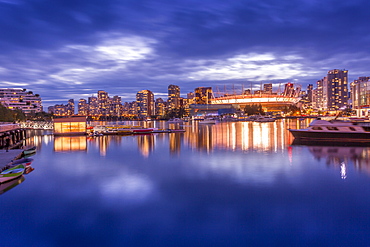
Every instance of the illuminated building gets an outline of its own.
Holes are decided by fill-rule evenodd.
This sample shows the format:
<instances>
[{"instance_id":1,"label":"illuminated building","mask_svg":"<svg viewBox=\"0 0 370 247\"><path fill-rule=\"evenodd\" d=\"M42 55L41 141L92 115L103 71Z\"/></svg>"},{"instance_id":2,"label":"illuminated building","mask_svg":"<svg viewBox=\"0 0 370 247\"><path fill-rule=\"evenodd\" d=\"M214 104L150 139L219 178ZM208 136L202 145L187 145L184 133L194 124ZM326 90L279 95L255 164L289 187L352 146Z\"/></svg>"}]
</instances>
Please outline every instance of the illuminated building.
<instances>
[{"instance_id":1,"label":"illuminated building","mask_svg":"<svg viewBox=\"0 0 370 247\"><path fill-rule=\"evenodd\" d=\"M356 115L359 117L364 116L369 116L370 104L370 77L359 77L358 79L353 81L350 85L351 89L351 93L352 109L356 111Z\"/></svg>"},{"instance_id":2,"label":"illuminated building","mask_svg":"<svg viewBox=\"0 0 370 247\"><path fill-rule=\"evenodd\" d=\"M93 96L88 98L89 112L89 116L95 116L99 115L99 111L98 98Z\"/></svg>"},{"instance_id":3,"label":"illuminated building","mask_svg":"<svg viewBox=\"0 0 370 247\"><path fill-rule=\"evenodd\" d=\"M86 99L80 99L78 105L78 115L85 116L87 116L89 113L89 105L87 103Z\"/></svg>"},{"instance_id":4,"label":"illuminated building","mask_svg":"<svg viewBox=\"0 0 370 247\"><path fill-rule=\"evenodd\" d=\"M264 87L263 92L265 94L272 94L272 83L268 83L270 84L264 84L263 87Z\"/></svg>"},{"instance_id":5,"label":"illuminated building","mask_svg":"<svg viewBox=\"0 0 370 247\"><path fill-rule=\"evenodd\" d=\"M173 85L169 85L168 88L168 97L167 104L168 110L170 110L175 109L180 107L180 90L179 86Z\"/></svg>"},{"instance_id":6,"label":"illuminated building","mask_svg":"<svg viewBox=\"0 0 370 247\"><path fill-rule=\"evenodd\" d=\"M103 91L99 90L101 91L98 91L98 103L99 115L105 115L103 116L109 115L109 97L107 92Z\"/></svg>"},{"instance_id":7,"label":"illuminated building","mask_svg":"<svg viewBox=\"0 0 370 247\"><path fill-rule=\"evenodd\" d=\"M194 104L211 104L211 99L213 98L213 94L212 87L199 87L195 89L194 96Z\"/></svg>"},{"instance_id":8,"label":"illuminated building","mask_svg":"<svg viewBox=\"0 0 370 247\"><path fill-rule=\"evenodd\" d=\"M328 90L327 83L327 77L324 77L324 78L317 81L317 87L315 91L314 98L314 103L315 101L314 107L315 109L322 110L326 110L327 108L327 88Z\"/></svg>"},{"instance_id":9,"label":"illuminated building","mask_svg":"<svg viewBox=\"0 0 370 247\"><path fill-rule=\"evenodd\" d=\"M54 131L54 135L86 135L86 117L80 117L82 116L78 117L60 118L54 118L53 121Z\"/></svg>"},{"instance_id":10,"label":"illuminated building","mask_svg":"<svg viewBox=\"0 0 370 247\"><path fill-rule=\"evenodd\" d=\"M281 111L281 107L286 106L293 105L299 102L300 98L300 87L294 88L294 86L291 82L285 85L285 89L283 94L274 93L264 94L261 90L257 90L252 94L250 94L251 90L242 90L242 94L235 94L231 95L225 94L222 96L216 98L212 98L210 101L212 105L218 105L222 108L222 105L232 105L236 108L243 109L246 105L250 105L259 104L267 111ZM267 86L265 87L269 92L271 87Z\"/></svg>"},{"instance_id":11,"label":"illuminated building","mask_svg":"<svg viewBox=\"0 0 370 247\"><path fill-rule=\"evenodd\" d=\"M329 71L327 77L327 91L328 95L327 96L328 110L338 110L342 108L347 106L348 96L348 71L346 70L341 70L335 69Z\"/></svg>"},{"instance_id":12,"label":"illuminated building","mask_svg":"<svg viewBox=\"0 0 370 247\"><path fill-rule=\"evenodd\" d=\"M295 92L293 83L289 83L285 84L285 87L283 95L287 97L293 97Z\"/></svg>"},{"instance_id":13,"label":"illuminated building","mask_svg":"<svg viewBox=\"0 0 370 247\"><path fill-rule=\"evenodd\" d=\"M0 103L4 106L9 109L17 109L21 110L25 114L41 112L42 110L42 104L40 96L37 94L33 94L33 92L31 91L26 91L26 89L0 89Z\"/></svg>"},{"instance_id":14,"label":"illuminated building","mask_svg":"<svg viewBox=\"0 0 370 247\"><path fill-rule=\"evenodd\" d=\"M66 105L62 104L57 104L52 107L49 107L48 109L49 113L53 113L56 116L70 116L74 115L75 108L74 107L74 100L72 99L70 99Z\"/></svg>"},{"instance_id":15,"label":"illuminated building","mask_svg":"<svg viewBox=\"0 0 370 247\"><path fill-rule=\"evenodd\" d=\"M137 111L139 119L140 118L147 118L153 115L154 115L155 111L154 110L154 94L149 90L141 90L143 91L139 91L136 95Z\"/></svg>"},{"instance_id":16,"label":"illuminated building","mask_svg":"<svg viewBox=\"0 0 370 247\"><path fill-rule=\"evenodd\" d=\"M159 116L163 116L165 115L166 103L162 98L157 98L155 101L155 115Z\"/></svg>"},{"instance_id":17,"label":"illuminated building","mask_svg":"<svg viewBox=\"0 0 370 247\"><path fill-rule=\"evenodd\" d=\"M110 103L110 110L109 115L112 116L121 116L122 114L122 102L121 97L117 96L115 96L109 101Z\"/></svg>"}]
</instances>

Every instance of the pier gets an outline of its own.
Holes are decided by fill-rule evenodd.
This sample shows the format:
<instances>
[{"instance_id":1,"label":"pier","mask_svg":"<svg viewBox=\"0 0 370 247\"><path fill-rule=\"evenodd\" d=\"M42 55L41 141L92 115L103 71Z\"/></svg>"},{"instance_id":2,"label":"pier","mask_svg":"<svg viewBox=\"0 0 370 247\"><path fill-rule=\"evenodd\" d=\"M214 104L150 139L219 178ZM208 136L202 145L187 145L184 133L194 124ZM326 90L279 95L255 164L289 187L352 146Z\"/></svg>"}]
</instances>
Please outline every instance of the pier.
<instances>
[{"instance_id":1,"label":"pier","mask_svg":"<svg viewBox=\"0 0 370 247\"><path fill-rule=\"evenodd\" d=\"M10 162L14 160L19 159L22 155L23 150L21 149L11 149L7 152L4 150L0 150L0 171L3 171Z\"/></svg>"},{"instance_id":2,"label":"pier","mask_svg":"<svg viewBox=\"0 0 370 247\"><path fill-rule=\"evenodd\" d=\"M1 125L0 126L0 149L4 149L6 145L6 138L9 137L10 139L10 144L9 149L13 148L17 146L27 137L26 134L26 129L22 128L19 124L3 124Z\"/></svg>"}]
</instances>

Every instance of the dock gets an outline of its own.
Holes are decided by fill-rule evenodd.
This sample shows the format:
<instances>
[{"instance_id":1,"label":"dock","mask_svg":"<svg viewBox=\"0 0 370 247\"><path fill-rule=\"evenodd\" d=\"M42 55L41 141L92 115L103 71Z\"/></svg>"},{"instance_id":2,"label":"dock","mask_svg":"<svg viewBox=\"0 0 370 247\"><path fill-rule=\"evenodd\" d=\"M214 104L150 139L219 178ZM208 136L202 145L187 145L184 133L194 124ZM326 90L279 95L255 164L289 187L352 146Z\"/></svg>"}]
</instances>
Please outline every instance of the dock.
<instances>
[{"instance_id":1,"label":"dock","mask_svg":"<svg viewBox=\"0 0 370 247\"><path fill-rule=\"evenodd\" d=\"M7 153L6 150L0 150L0 171L1 171L13 160L18 159L21 157L23 150L21 149L9 149L9 150Z\"/></svg>"}]
</instances>

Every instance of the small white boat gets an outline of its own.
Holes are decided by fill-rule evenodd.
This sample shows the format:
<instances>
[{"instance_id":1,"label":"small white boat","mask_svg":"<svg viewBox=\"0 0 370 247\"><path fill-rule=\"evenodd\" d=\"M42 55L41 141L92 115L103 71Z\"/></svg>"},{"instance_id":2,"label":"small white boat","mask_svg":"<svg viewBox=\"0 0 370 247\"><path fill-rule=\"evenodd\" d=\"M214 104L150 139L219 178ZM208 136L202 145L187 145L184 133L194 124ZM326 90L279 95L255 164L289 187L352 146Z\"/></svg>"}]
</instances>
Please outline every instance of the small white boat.
<instances>
[{"instance_id":1,"label":"small white boat","mask_svg":"<svg viewBox=\"0 0 370 247\"><path fill-rule=\"evenodd\" d=\"M274 122L275 120L276 119L268 116L257 116L255 120L253 121L258 122Z\"/></svg>"},{"instance_id":2,"label":"small white boat","mask_svg":"<svg viewBox=\"0 0 370 247\"><path fill-rule=\"evenodd\" d=\"M185 122L181 119L177 118L173 118L173 119L168 120L168 123L182 123Z\"/></svg>"},{"instance_id":3,"label":"small white boat","mask_svg":"<svg viewBox=\"0 0 370 247\"><path fill-rule=\"evenodd\" d=\"M22 176L25 171L25 166L22 164L15 166L11 168L5 170L0 173L0 183L3 183L12 180L21 176Z\"/></svg>"},{"instance_id":4,"label":"small white boat","mask_svg":"<svg viewBox=\"0 0 370 247\"><path fill-rule=\"evenodd\" d=\"M216 120L214 119L210 119L212 118L208 119L207 118L198 122L200 123L198 124L216 124Z\"/></svg>"},{"instance_id":5,"label":"small white boat","mask_svg":"<svg viewBox=\"0 0 370 247\"><path fill-rule=\"evenodd\" d=\"M27 148L23 150L23 156L28 156L26 155L30 156L36 153L36 146L32 146L32 147Z\"/></svg>"}]
</instances>

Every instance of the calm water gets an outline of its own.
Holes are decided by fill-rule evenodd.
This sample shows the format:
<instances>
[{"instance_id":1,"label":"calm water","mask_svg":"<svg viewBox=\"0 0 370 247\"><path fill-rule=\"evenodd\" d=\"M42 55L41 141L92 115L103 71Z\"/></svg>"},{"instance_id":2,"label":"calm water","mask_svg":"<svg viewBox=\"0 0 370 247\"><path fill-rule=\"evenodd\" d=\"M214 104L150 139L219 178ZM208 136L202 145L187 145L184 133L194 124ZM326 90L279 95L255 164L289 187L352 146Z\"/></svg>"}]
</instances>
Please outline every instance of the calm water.
<instances>
[{"instance_id":1,"label":"calm water","mask_svg":"<svg viewBox=\"0 0 370 247\"><path fill-rule=\"evenodd\" d=\"M370 246L370 148L358 147L296 146L291 144L293 139L286 129L303 127L307 122L281 120L274 123L220 123L213 125L185 124L186 133L159 134L128 136L107 136L94 138L78 137L55 137L48 135L33 138L27 141L37 145L38 150L33 163L34 171L24 176L26 180L0 195L1 219L1 246L259 246ZM166 123L145 123L161 127Z\"/></svg>"}]
</instances>

